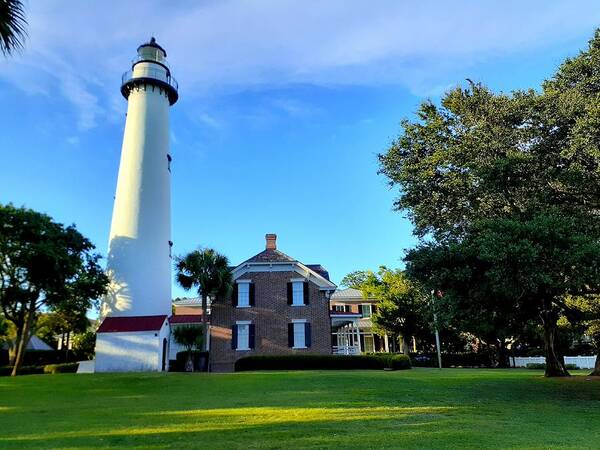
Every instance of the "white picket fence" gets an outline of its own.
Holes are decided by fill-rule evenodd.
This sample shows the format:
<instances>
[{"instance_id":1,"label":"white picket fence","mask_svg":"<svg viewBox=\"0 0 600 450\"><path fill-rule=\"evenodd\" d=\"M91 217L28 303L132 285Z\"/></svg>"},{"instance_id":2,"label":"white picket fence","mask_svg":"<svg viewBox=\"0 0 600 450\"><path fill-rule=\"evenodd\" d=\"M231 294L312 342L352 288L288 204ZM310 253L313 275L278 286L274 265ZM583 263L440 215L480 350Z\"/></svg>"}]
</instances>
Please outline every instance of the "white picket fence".
<instances>
[{"instance_id":1,"label":"white picket fence","mask_svg":"<svg viewBox=\"0 0 600 450\"><path fill-rule=\"evenodd\" d=\"M573 364L582 369L590 369L594 368L595 364L596 356L564 356L565 364ZM510 359L512 367L525 367L529 364L534 363L538 363L545 364L545 357L541 356L539 357L511 357Z\"/></svg>"}]
</instances>

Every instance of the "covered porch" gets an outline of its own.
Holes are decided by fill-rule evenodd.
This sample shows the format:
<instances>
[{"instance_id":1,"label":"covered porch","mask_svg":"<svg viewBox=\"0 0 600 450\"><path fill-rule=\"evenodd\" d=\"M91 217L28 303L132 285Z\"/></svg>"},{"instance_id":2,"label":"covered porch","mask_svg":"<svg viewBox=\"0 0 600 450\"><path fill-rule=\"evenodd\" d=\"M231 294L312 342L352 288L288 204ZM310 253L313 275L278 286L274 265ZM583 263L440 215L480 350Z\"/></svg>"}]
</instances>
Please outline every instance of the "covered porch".
<instances>
[{"instance_id":1,"label":"covered porch","mask_svg":"<svg viewBox=\"0 0 600 450\"><path fill-rule=\"evenodd\" d=\"M359 321L362 316L360 313L356 313L336 311L330 311L332 335L332 353L340 355L357 355L362 352L360 336Z\"/></svg>"}]
</instances>

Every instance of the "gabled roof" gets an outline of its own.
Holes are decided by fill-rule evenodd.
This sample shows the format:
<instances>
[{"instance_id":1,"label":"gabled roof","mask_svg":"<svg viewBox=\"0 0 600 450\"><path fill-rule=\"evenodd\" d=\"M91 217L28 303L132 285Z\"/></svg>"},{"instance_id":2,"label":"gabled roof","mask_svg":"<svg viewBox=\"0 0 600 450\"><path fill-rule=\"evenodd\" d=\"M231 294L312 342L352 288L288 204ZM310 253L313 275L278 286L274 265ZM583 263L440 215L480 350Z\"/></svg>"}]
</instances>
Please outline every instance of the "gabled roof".
<instances>
[{"instance_id":1,"label":"gabled roof","mask_svg":"<svg viewBox=\"0 0 600 450\"><path fill-rule=\"evenodd\" d=\"M266 249L240 264L248 263L253 262L295 262L298 261L278 250L274 249Z\"/></svg>"},{"instance_id":2,"label":"gabled roof","mask_svg":"<svg viewBox=\"0 0 600 450\"><path fill-rule=\"evenodd\" d=\"M248 259L232 269L233 279L237 279L244 274L250 272L277 271L290 271L295 272L317 284L321 290L332 292L337 287L329 278L328 272L319 264L304 265L299 261L278 250L276 244L277 235L273 234L266 234L266 248L261 252Z\"/></svg>"},{"instance_id":3,"label":"gabled roof","mask_svg":"<svg viewBox=\"0 0 600 450\"><path fill-rule=\"evenodd\" d=\"M202 314L186 314L184 315L173 315L169 317L169 324L181 324L202 323Z\"/></svg>"},{"instance_id":4,"label":"gabled roof","mask_svg":"<svg viewBox=\"0 0 600 450\"><path fill-rule=\"evenodd\" d=\"M161 329L168 315L157 315L155 316L142 316L120 317L106 317L98 329L96 333L123 332L132 332L157 331Z\"/></svg>"}]
</instances>

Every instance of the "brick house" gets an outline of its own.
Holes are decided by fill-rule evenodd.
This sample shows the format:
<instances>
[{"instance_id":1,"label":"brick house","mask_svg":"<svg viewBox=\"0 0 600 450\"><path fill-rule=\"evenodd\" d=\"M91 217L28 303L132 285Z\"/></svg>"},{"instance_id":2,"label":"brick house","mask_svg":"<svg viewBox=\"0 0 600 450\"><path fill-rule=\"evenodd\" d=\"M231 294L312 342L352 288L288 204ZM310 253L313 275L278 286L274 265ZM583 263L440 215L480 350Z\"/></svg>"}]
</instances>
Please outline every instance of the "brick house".
<instances>
[{"instance_id":1,"label":"brick house","mask_svg":"<svg viewBox=\"0 0 600 450\"><path fill-rule=\"evenodd\" d=\"M232 371L236 360L243 356L254 355L316 354L331 354L331 321L329 307L331 294L335 291L336 285L330 281L327 271L321 265L307 265L277 250L276 235L266 234L266 249L232 269L234 288L230 297L211 305L210 332L210 365L212 371L221 372Z\"/></svg>"}]
</instances>

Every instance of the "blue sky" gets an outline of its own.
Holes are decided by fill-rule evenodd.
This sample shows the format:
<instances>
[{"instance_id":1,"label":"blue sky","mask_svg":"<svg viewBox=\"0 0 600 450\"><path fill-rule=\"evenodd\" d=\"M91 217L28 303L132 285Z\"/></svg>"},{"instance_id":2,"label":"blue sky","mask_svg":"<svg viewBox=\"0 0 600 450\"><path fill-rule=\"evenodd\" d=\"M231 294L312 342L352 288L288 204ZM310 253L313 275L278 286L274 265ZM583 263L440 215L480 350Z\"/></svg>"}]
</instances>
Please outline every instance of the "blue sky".
<instances>
[{"instance_id":1,"label":"blue sky","mask_svg":"<svg viewBox=\"0 0 600 450\"><path fill-rule=\"evenodd\" d=\"M306 263L320 263L328 268L335 283L351 270L401 265L402 252L416 243L409 222L391 210L394 194L377 173L376 153L384 151L399 131L399 120L411 116L424 99L437 99L444 91L471 78L499 91L538 86L564 58L584 48L600 20L600 9L595 1L465 2L334 1L309 3L304 1L164 1L92 2L48 0L26 2L30 35L23 54L0 60L0 200L46 212L62 223L74 223L105 255L127 102L119 94L120 73L126 71L138 45L153 35L166 48L174 75L180 82L180 100L171 110L173 169L173 248L177 255L203 245L219 249L235 264L264 249L264 233L277 232L279 249ZM184 294L175 286L174 295Z\"/></svg>"}]
</instances>

